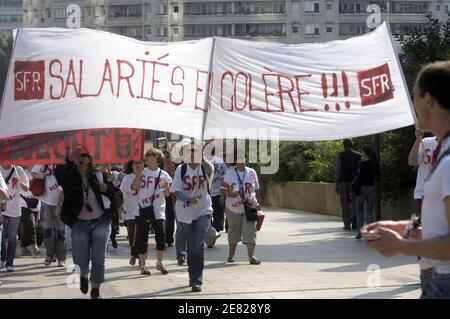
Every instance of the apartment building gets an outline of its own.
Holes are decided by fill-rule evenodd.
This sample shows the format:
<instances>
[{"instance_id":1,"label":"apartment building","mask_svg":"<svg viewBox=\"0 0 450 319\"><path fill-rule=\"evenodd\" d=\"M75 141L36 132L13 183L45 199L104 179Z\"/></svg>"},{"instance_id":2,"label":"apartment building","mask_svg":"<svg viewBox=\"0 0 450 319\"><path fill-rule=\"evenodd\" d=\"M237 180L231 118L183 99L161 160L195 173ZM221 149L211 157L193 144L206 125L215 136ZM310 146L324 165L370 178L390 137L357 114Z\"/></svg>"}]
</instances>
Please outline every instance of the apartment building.
<instances>
[{"instance_id":1,"label":"apartment building","mask_svg":"<svg viewBox=\"0 0 450 319\"><path fill-rule=\"evenodd\" d=\"M179 41L214 36L230 37L261 41L272 41L288 43L320 42L346 38L370 32L367 22L371 13L366 12L370 5L378 5L381 15L381 21L388 21L393 32L423 25L426 21L425 13L430 12L443 23L449 19L450 0L383 0L379 1L357 0L258 0L236 1L214 0L30 0L23 0L23 23L25 27L62 27L77 26L103 30L147 41ZM3 3L17 3L17 0L0 0L0 11Z\"/></svg>"},{"instance_id":2,"label":"apartment building","mask_svg":"<svg viewBox=\"0 0 450 319\"><path fill-rule=\"evenodd\" d=\"M22 0L0 0L0 29L13 29L17 28L22 27Z\"/></svg>"}]
</instances>

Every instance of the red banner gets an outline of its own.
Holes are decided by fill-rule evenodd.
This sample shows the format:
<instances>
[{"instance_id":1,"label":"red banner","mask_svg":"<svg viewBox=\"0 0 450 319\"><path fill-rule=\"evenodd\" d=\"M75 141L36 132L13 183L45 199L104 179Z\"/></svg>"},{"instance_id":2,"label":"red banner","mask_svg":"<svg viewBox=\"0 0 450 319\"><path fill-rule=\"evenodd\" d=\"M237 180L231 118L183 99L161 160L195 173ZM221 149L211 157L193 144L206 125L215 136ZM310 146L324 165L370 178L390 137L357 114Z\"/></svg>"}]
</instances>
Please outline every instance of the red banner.
<instances>
[{"instance_id":1,"label":"red banner","mask_svg":"<svg viewBox=\"0 0 450 319\"><path fill-rule=\"evenodd\" d=\"M37 164L55 164L63 162L67 154L72 151L72 146L76 144L86 144L93 158L94 164L115 164L124 163L130 160L142 159L144 143L144 130L138 129L111 128L109 129L94 129L70 131L36 134L3 139L0 139L0 164L5 165L24 165L29 166Z\"/></svg>"}]
</instances>

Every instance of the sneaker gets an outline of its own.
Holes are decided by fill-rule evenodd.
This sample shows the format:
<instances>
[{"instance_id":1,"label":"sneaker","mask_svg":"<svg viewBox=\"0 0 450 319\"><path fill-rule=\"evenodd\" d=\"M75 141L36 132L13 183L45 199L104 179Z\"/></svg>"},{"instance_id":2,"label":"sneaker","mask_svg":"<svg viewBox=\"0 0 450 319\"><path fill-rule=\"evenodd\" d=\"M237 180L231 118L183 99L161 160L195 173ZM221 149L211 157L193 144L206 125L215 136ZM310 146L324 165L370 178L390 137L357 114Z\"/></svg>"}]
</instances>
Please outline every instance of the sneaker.
<instances>
[{"instance_id":1,"label":"sneaker","mask_svg":"<svg viewBox=\"0 0 450 319\"><path fill-rule=\"evenodd\" d=\"M58 260L58 267L65 267L65 261L64 260L60 260L59 262Z\"/></svg>"},{"instance_id":2,"label":"sneaker","mask_svg":"<svg viewBox=\"0 0 450 319\"><path fill-rule=\"evenodd\" d=\"M196 284L194 284L193 286L192 284L192 288L191 291L194 292L201 292L202 290L200 285Z\"/></svg>"},{"instance_id":3,"label":"sneaker","mask_svg":"<svg viewBox=\"0 0 450 319\"><path fill-rule=\"evenodd\" d=\"M258 259L254 257L248 262L253 265L257 265L261 264L261 261Z\"/></svg>"},{"instance_id":4,"label":"sneaker","mask_svg":"<svg viewBox=\"0 0 450 319\"><path fill-rule=\"evenodd\" d=\"M81 276L80 277L80 289L83 294L87 294L87 293L89 289L89 282L87 277Z\"/></svg>"},{"instance_id":5,"label":"sneaker","mask_svg":"<svg viewBox=\"0 0 450 319\"><path fill-rule=\"evenodd\" d=\"M358 235L354 238L357 240L361 240L361 234L356 234Z\"/></svg>"},{"instance_id":6,"label":"sneaker","mask_svg":"<svg viewBox=\"0 0 450 319\"><path fill-rule=\"evenodd\" d=\"M186 258L183 256L179 256L181 257L177 257L177 261L180 266L181 266L186 262Z\"/></svg>"},{"instance_id":7,"label":"sneaker","mask_svg":"<svg viewBox=\"0 0 450 319\"><path fill-rule=\"evenodd\" d=\"M14 272L14 270L13 266L7 266L6 268L7 272Z\"/></svg>"},{"instance_id":8,"label":"sneaker","mask_svg":"<svg viewBox=\"0 0 450 319\"><path fill-rule=\"evenodd\" d=\"M52 262L56 262L57 260L56 256L53 256L52 261Z\"/></svg>"},{"instance_id":9,"label":"sneaker","mask_svg":"<svg viewBox=\"0 0 450 319\"><path fill-rule=\"evenodd\" d=\"M228 257L227 262L235 262L235 261L234 257Z\"/></svg>"},{"instance_id":10,"label":"sneaker","mask_svg":"<svg viewBox=\"0 0 450 319\"><path fill-rule=\"evenodd\" d=\"M98 288L93 288L91 291L90 296L91 294L91 299L102 299L100 295L99 290Z\"/></svg>"},{"instance_id":11,"label":"sneaker","mask_svg":"<svg viewBox=\"0 0 450 319\"><path fill-rule=\"evenodd\" d=\"M167 275L169 273L165 267L164 267L162 263L156 263L156 269L162 273L163 275Z\"/></svg>"},{"instance_id":12,"label":"sneaker","mask_svg":"<svg viewBox=\"0 0 450 319\"><path fill-rule=\"evenodd\" d=\"M141 274L144 275L151 275L151 273L146 266L142 266L141 269Z\"/></svg>"},{"instance_id":13,"label":"sneaker","mask_svg":"<svg viewBox=\"0 0 450 319\"><path fill-rule=\"evenodd\" d=\"M135 257L131 257L129 263L130 265L134 266L136 263L136 258Z\"/></svg>"},{"instance_id":14,"label":"sneaker","mask_svg":"<svg viewBox=\"0 0 450 319\"><path fill-rule=\"evenodd\" d=\"M44 266L46 266L46 267L50 266L53 260L52 261L52 257L46 257L44 262Z\"/></svg>"},{"instance_id":15,"label":"sneaker","mask_svg":"<svg viewBox=\"0 0 450 319\"><path fill-rule=\"evenodd\" d=\"M350 226L344 226L343 229L344 231L348 231L351 230Z\"/></svg>"}]
</instances>

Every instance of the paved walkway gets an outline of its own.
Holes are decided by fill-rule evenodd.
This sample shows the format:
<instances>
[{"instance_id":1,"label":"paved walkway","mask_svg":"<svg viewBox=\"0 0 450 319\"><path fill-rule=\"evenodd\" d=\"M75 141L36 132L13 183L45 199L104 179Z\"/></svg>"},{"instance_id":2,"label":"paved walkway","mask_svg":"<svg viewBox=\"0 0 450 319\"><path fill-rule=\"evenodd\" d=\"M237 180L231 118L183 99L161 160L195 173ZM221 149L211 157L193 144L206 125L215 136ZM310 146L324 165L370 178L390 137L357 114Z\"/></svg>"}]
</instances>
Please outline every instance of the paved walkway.
<instances>
[{"instance_id":1,"label":"paved walkway","mask_svg":"<svg viewBox=\"0 0 450 319\"><path fill-rule=\"evenodd\" d=\"M195 294L191 293L188 284L187 266L177 266L175 255L175 247L168 248L166 266L170 272L166 277L155 270L154 239L150 238L150 264L152 276L144 277L139 274L138 266L129 266L128 246L123 227L119 236L119 248L115 250L110 247L107 252L106 273L106 283L101 287L102 298L243 298L247 299L264 298L419 298L420 292L417 259L413 257L401 257L385 258L370 250L361 242L355 240L353 232L343 232L341 220L335 217L289 210L266 208L266 219L257 240L257 255L262 261L262 265L249 265L246 255L246 246L238 245L235 264L226 263L228 249L226 233L219 238L215 247L206 251L203 292ZM67 283L76 277L67 269L59 268L54 264L48 268L43 267L43 258L20 257L16 259L15 273L0 272L0 298L88 298L88 294L83 296L77 288L69 288ZM370 264L379 266L380 271L366 272ZM71 264L72 260L68 257L67 264Z\"/></svg>"}]
</instances>

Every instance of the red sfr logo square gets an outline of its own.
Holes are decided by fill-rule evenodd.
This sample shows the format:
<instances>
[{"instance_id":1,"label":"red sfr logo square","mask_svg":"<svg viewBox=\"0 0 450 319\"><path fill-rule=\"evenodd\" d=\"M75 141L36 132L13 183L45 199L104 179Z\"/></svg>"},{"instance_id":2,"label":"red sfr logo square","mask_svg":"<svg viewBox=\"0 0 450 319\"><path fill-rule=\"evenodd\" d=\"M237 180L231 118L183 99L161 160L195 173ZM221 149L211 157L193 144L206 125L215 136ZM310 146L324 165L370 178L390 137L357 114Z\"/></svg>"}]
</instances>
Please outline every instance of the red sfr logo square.
<instances>
[{"instance_id":1,"label":"red sfr logo square","mask_svg":"<svg viewBox=\"0 0 450 319\"><path fill-rule=\"evenodd\" d=\"M363 71L358 72L358 78L359 88L362 106L374 105L394 98L394 88L392 82L390 73L389 66L387 63L375 68Z\"/></svg>"},{"instance_id":2,"label":"red sfr logo square","mask_svg":"<svg viewBox=\"0 0 450 319\"><path fill-rule=\"evenodd\" d=\"M45 80L44 73L45 65L45 61L15 61L14 66L14 100L38 100L44 98Z\"/></svg>"}]
</instances>

